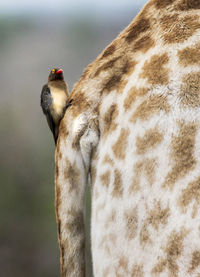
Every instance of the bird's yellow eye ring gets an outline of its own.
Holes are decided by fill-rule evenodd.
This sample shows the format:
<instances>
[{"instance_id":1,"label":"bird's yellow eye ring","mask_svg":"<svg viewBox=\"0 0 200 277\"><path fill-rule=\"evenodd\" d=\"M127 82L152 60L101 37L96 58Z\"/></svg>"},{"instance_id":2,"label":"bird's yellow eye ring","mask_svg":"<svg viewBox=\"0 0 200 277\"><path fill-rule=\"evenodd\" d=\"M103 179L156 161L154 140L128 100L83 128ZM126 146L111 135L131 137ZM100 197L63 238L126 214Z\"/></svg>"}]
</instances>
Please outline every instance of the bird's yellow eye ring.
<instances>
[{"instance_id":1,"label":"bird's yellow eye ring","mask_svg":"<svg viewBox=\"0 0 200 277\"><path fill-rule=\"evenodd\" d=\"M55 68L54 70L53 68L51 72L54 74L55 72Z\"/></svg>"}]
</instances>

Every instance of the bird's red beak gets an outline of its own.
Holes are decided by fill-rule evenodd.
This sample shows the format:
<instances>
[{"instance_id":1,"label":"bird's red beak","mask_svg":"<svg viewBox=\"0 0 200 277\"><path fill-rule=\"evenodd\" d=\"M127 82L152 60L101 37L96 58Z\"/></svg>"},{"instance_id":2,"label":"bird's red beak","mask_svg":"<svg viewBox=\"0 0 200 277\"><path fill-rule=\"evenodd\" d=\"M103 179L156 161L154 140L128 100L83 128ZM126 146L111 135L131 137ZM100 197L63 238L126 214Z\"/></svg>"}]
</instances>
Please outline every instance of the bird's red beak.
<instances>
[{"instance_id":1,"label":"bird's red beak","mask_svg":"<svg viewBox=\"0 0 200 277\"><path fill-rule=\"evenodd\" d=\"M56 74L59 74L63 72L63 71L64 70L60 69L56 71Z\"/></svg>"}]
</instances>

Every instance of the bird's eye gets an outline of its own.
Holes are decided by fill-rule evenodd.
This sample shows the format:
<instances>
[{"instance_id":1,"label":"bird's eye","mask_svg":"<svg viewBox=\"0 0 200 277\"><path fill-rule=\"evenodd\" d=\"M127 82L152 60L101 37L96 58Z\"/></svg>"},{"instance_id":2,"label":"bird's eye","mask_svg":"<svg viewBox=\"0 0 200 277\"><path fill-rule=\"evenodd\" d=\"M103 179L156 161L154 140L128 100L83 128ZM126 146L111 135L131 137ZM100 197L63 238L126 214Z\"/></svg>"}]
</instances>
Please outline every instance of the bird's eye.
<instances>
[{"instance_id":1,"label":"bird's eye","mask_svg":"<svg viewBox=\"0 0 200 277\"><path fill-rule=\"evenodd\" d=\"M52 69L51 73L52 72L53 75L55 73L55 69Z\"/></svg>"}]
</instances>

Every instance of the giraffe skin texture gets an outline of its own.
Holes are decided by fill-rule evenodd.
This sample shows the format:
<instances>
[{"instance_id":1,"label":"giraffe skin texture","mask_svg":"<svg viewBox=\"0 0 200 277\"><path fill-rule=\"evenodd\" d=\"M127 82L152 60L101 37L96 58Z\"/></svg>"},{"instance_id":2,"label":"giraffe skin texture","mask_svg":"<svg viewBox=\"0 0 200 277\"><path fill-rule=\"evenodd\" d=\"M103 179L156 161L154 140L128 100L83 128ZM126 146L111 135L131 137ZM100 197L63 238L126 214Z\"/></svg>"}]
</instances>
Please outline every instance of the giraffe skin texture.
<instances>
[{"instance_id":1,"label":"giraffe skin texture","mask_svg":"<svg viewBox=\"0 0 200 277\"><path fill-rule=\"evenodd\" d=\"M84 199L86 183L90 183L92 194L92 214L91 233L93 268L95 277L113 276L140 277L158 276L167 277L200 277L200 101L200 0L150 0L130 24L86 69L70 95L72 102L60 124L55 159L56 212L58 227L58 236L60 251L61 273L62 277L85 277L85 268Z\"/></svg>"}]
</instances>

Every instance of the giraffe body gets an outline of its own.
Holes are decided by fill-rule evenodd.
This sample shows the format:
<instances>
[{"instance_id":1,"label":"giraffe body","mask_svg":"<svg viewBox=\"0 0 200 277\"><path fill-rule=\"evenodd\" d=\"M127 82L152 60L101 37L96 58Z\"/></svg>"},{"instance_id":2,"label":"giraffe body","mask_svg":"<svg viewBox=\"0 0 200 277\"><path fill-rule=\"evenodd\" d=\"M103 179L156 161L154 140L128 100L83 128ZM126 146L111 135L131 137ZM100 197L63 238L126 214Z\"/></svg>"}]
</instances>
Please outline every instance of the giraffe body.
<instances>
[{"instance_id":1,"label":"giraffe body","mask_svg":"<svg viewBox=\"0 0 200 277\"><path fill-rule=\"evenodd\" d=\"M195 276L200 277L200 225L199 221L200 191L200 57L200 1L188 0L151 0L134 20L87 69L71 94L72 106L66 111L65 118L61 121L56 156L56 207L60 248L62 276L84 276L84 242L83 213L85 184L90 180L92 192L92 220L91 235L94 277L132 276L136 277L149 276Z\"/></svg>"}]
</instances>

